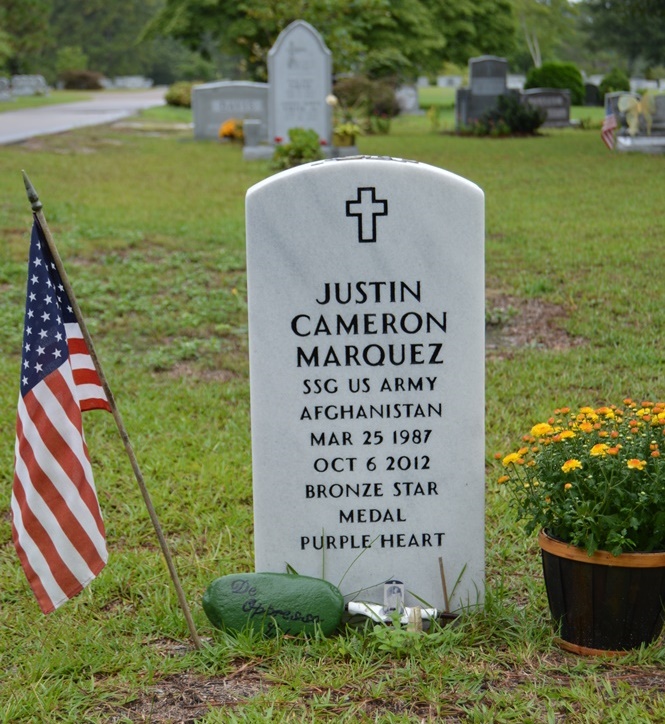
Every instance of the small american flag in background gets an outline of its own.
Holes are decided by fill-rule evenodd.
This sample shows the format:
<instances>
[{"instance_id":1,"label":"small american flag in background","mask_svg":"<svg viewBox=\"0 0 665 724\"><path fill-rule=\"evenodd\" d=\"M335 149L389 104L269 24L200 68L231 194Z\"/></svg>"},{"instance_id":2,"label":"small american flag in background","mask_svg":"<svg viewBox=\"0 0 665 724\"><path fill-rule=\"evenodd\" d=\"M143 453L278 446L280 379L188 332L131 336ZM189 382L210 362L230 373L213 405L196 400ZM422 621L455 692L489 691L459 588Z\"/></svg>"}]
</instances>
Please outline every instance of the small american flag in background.
<instances>
[{"instance_id":1,"label":"small american flag in background","mask_svg":"<svg viewBox=\"0 0 665 724\"><path fill-rule=\"evenodd\" d=\"M617 126L615 115L610 109L603 121L601 132L601 137L606 146L611 150L613 150L615 145L615 137L614 133Z\"/></svg>"},{"instance_id":2,"label":"small american flag in background","mask_svg":"<svg viewBox=\"0 0 665 724\"><path fill-rule=\"evenodd\" d=\"M77 594L100 573L107 561L105 533L82 427L82 410L110 408L39 223L35 217L31 238L16 436L14 477L11 506L13 539L24 571L43 612L49 613Z\"/></svg>"}]
</instances>

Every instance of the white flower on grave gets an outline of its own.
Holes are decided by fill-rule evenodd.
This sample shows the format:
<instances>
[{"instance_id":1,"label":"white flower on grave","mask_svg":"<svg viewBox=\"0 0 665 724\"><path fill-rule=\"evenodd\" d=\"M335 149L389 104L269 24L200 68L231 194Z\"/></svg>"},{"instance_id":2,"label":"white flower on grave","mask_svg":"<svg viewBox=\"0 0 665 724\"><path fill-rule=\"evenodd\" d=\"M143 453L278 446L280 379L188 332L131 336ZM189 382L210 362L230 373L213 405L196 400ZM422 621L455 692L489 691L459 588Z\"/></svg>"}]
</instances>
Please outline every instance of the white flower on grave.
<instances>
[{"instance_id":1,"label":"white flower on grave","mask_svg":"<svg viewBox=\"0 0 665 724\"><path fill-rule=\"evenodd\" d=\"M337 106L339 102L337 97L333 94L330 94L326 96L326 104L332 107L336 107Z\"/></svg>"}]
</instances>

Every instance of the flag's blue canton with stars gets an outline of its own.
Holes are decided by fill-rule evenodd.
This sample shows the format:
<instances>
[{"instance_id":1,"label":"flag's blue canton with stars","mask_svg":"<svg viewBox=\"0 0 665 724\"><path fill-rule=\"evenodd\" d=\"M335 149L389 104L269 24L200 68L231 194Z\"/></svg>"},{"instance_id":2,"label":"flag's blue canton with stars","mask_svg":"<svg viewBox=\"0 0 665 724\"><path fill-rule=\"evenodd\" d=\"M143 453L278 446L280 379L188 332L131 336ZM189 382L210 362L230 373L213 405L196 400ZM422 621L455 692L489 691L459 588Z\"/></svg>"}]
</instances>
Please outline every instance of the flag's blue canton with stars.
<instances>
[{"instance_id":1,"label":"flag's blue canton with stars","mask_svg":"<svg viewBox=\"0 0 665 724\"><path fill-rule=\"evenodd\" d=\"M74 314L57 270L48 249L41 246L36 223L33 227L30 252L22 358L21 393L23 396L50 373L59 367L67 359L68 351L65 322L75 322Z\"/></svg>"}]
</instances>

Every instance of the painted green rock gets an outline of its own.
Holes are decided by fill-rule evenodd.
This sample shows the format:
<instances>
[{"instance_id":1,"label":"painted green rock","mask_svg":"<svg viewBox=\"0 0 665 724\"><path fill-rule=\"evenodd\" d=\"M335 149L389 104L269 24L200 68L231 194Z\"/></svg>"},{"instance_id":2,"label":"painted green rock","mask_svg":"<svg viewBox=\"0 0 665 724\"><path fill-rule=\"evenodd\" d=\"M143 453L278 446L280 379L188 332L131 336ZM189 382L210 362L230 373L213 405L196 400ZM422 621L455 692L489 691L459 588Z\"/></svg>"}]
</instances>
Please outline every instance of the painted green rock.
<instances>
[{"instance_id":1,"label":"painted green rock","mask_svg":"<svg viewBox=\"0 0 665 724\"><path fill-rule=\"evenodd\" d=\"M249 627L273 636L277 631L293 635L303 632L311 635L318 629L325 635L330 635L339 625L344 609L344 598L336 587L325 580L293 574L267 573L228 574L215 580L209 585L203 596L203 608L211 623L218 628L235 631Z\"/></svg>"}]
</instances>

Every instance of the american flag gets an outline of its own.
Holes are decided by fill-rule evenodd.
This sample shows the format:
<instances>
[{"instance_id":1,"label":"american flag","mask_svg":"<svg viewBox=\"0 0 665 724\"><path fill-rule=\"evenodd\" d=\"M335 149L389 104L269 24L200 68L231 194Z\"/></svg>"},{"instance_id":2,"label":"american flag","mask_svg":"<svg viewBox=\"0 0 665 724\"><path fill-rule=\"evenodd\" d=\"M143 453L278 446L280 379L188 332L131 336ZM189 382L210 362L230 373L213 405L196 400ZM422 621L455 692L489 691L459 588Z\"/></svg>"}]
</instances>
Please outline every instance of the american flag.
<instances>
[{"instance_id":1,"label":"american flag","mask_svg":"<svg viewBox=\"0 0 665 724\"><path fill-rule=\"evenodd\" d=\"M82 411L92 409L111 409L39 223L35 216L31 238L16 435L14 476L11 505L13 540L24 571L43 612L48 614L77 594L97 576L107 562L105 534L82 425Z\"/></svg>"},{"instance_id":2,"label":"american flag","mask_svg":"<svg viewBox=\"0 0 665 724\"><path fill-rule=\"evenodd\" d=\"M615 137L614 133L617 126L616 117L610 108L602 123L601 136L602 140L609 149L613 151L615 144Z\"/></svg>"}]
</instances>

